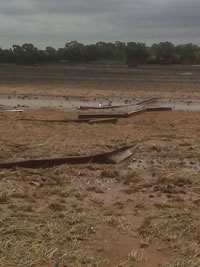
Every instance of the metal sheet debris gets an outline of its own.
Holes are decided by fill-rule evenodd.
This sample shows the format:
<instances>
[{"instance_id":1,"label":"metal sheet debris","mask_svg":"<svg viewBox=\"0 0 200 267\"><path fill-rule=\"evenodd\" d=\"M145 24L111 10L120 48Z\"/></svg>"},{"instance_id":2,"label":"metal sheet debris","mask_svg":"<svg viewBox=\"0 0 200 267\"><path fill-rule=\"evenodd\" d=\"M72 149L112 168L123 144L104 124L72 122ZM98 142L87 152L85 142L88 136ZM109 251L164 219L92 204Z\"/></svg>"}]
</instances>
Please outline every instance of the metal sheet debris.
<instances>
[{"instance_id":1,"label":"metal sheet debris","mask_svg":"<svg viewBox=\"0 0 200 267\"><path fill-rule=\"evenodd\" d=\"M19 119L17 120L23 121L27 121L42 122L59 123L87 123L91 124L100 123L116 123L117 121L117 119L115 118L107 118L103 119L102 118L98 119L85 119L69 120L48 120L32 119Z\"/></svg>"},{"instance_id":2,"label":"metal sheet debris","mask_svg":"<svg viewBox=\"0 0 200 267\"><path fill-rule=\"evenodd\" d=\"M148 112L159 111L170 111L173 109L170 107L150 107L146 108L147 113Z\"/></svg>"},{"instance_id":3,"label":"metal sheet debris","mask_svg":"<svg viewBox=\"0 0 200 267\"><path fill-rule=\"evenodd\" d=\"M25 168L48 168L60 165L67 164L84 164L88 163L109 164L115 164L119 163L132 155L132 152L128 149L130 149L136 144L132 144L132 145L122 147L113 151L99 154L90 156L85 156L67 157L57 158L45 159L25 160L13 162L10 162L0 163L0 169L10 169L18 167Z\"/></svg>"},{"instance_id":4,"label":"metal sheet debris","mask_svg":"<svg viewBox=\"0 0 200 267\"><path fill-rule=\"evenodd\" d=\"M155 97L153 98L148 99L135 103L128 104L122 105L114 105L100 106L102 105L98 106L80 106L79 109L82 110L96 109L97 110L112 109L120 108L124 108L136 105L141 105L145 103L148 103L153 102L158 100L159 99Z\"/></svg>"},{"instance_id":5,"label":"metal sheet debris","mask_svg":"<svg viewBox=\"0 0 200 267\"><path fill-rule=\"evenodd\" d=\"M80 113L79 115L79 119L84 119L99 118L122 118L127 117L128 113L126 112L108 112L110 113L102 112L104 113L98 112L93 112L95 113L89 112L91 113Z\"/></svg>"},{"instance_id":6,"label":"metal sheet debris","mask_svg":"<svg viewBox=\"0 0 200 267\"><path fill-rule=\"evenodd\" d=\"M79 115L79 119L83 119L100 118L125 118L137 115L145 112L154 111L169 111L173 109L170 107L149 107L147 108L146 108L135 110L128 112L106 112L100 112L80 113Z\"/></svg>"},{"instance_id":7,"label":"metal sheet debris","mask_svg":"<svg viewBox=\"0 0 200 267\"><path fill-rule=\"evenodd\" d=\"M103 119L97 119L89 120L89 124L104 123L116 123L117 122L117 118L107 118Z\"/></svg>"}]
</instances>

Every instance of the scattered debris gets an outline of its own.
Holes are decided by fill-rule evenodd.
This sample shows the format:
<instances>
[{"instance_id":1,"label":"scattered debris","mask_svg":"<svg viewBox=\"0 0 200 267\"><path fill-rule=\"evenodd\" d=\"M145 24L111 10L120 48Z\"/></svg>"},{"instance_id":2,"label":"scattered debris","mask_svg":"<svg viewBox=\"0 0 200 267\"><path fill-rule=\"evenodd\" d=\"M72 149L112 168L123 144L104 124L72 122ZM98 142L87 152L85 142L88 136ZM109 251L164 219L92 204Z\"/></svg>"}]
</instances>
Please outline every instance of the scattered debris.
<instances>
[{"instance_id":1,"label":"scattered debris","mask_svg":"<svg viewBox=\"0 0 200 267\"><path fill-rule=\"evenodd\" d=\"M31 180L30 185L33 185L37 187L41 187L41 184L37 182L33 181L32 182Z\"/></svg>"},{"instance_id":2,"label":"scattered debris","mask_svg":"<svg viewBox=\"0 0 200 267\"><path fill-rule=\"evenodd\" d=\"M102 104L99 104L98 108L97 106L80 106L79 109L81 110L96 109L101 109L99 110L106 109L122 108L124 108L129 107L135 105L141 105L141 104L153 102L158 100L159 99L155 97L153 98L148 99L135 103L134 103L123 105L115 105L111 106L113 105L102 106Z\"/></svg>"},{"instance_id":3,"label":"scattered debris","mask_svg":"<svg viewBox=\"0 0 200 267\"><path fill-rule=\"evenodd\" d=\"M135 105L134 103L130 104L122 105L118 105L110 106L112 105L105 106L101 106L103 105L99 104L100 106L99 107L95 106L80 106L79 109L81 110L96 109L100 110L105 109L111 109L120 108L124 108Z\"/></svg>"},{"instance_id":4,"label":"scattered debris","mask_svg":"<svg viewBox=\"0 0 200 267\"><path fill-rule=\"evenodd\" d=\"M79 115L79 119L83 119L98 118L124 118L132 116L146 111L146 109L142 109L140 110L136 110L129 112L117 112L119 111L106 113L105 112L103 113L98 112L92 113L80 113Z\"/></svg>"},{"instance_id":5,"label":"scattered debris","mask_svg":"<svg viewBox=\"0 0 200 267\"><path fill-rule=\"evenodd\" d=\"M79 119L83 119L100 118L125 118L137 115L145 112L154 111L169 111L173 109L170 107L147 107L149 108L145 108L128 112L117 112L102 113L98 112L92 113L80 113L79 115Z\"/></svg>"},{"instance_id":6,"label":"scattered debris","mask_svg":"<svg viewBox=\"0 0 200 267\"><path fill-rule=\"evenodd\" d=\"M11 109L13 110L2 110L5 112L24 112L24 110L20 109L22 110L15 109Z\"/></svg>"}]
</instances>

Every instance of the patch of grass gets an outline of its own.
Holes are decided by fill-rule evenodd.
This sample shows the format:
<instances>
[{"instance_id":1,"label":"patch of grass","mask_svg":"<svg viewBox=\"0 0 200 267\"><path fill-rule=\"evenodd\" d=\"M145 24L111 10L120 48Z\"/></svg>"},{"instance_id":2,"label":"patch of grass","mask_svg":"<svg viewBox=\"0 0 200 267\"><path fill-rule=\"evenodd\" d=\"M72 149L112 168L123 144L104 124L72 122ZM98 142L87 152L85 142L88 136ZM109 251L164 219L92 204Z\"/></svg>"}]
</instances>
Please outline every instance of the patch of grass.
<instances>
[{"instance_id":1,"label":"patch of grass","mask_svg":"<svg viewBox=\"0 0 200 267\"><path fill-rule=\"evenodd\" d=\"M8 202L9 198L6 192L0 192L0 204L6 204Z\"/></svg>"},{"instance_id":2,"label":"patch of grass","mask_svg":"<svg viewBox=\"0 0 200 267\"><path fill-rule=\"evenodd\" d=\"M146 210L148 208L146 203L142 202L137 204L136 203L135 208L137 210Z\"/></svg>"},{"instance_id":3,"label":"patch of grass","mask_svg":"<svg viewBox=\"0 0 200 267\"><path fill-rule=\"evenodd\" d=\"M187 185L191 185L192 184L192 180L190 178L184 177L175 177L173 180L172 178L173 182L171 182L175 185L182 185L180 184Z\"/></svg>"},{"instance_id":4,"label":"patch of grass","mask_svg":"<svg viewBox=\"0 0 200 267\"><path fill-rule=\"evenodd\" d=\"M65 210L65 206L57 202L56 202L49 204L49 206L48 207L52 210L57 211L61 211Z\"/></svg>"},{"instance_id":5,"label":"patch of grass","mask_svg":"<svg viewBox=\"0 0 200 267\"><path fill-rule=\"evenodd\" d=\"M139 175L137 171L128 171L128 172L121 176L120 179L123 183L125 185L130 185L139 183L141 181L141 177Z\"/></svg>"},{"instance_id":6,"label":"patch of grass","mask_svg":"<svg viewBox=\"0 0 200 267\"><path fill-rule=\"evenodd\" d=\"M171 208L173 207L168 204L169 203L156 202L155 204L154 202L154 206L159 209L161 210Z\"/></svg>"},{"instance_id":7,"label":"patch of grass","mask_svg":"<svg viewBox=\"0 0 200 267\"><path fill-rule=\"evenodd\" d=\"M166 175L162 174L163 175L158 175L155 181L155 184L161 184L161 185L165 184L169 184L177 186L182 185L190 185L192 184L192 180L190 178L186 177L176 176L176 174L170 177Z\"/></svg>"},{"instance_id":8,"label":"patch of grass","mask_svg":"<svg viewBox=\"0 0 200 267\"><path fill-rule=\"evenodd\" d=\"M21 210L25 212L33 212L33 207L31 205L27 205L27 206L20 207Z\"/></svg>"},{"instance_id":9,"label":"patch of grass","mask_svg":"<svg viewBox=\"0 0 200 267\"><path fill-rule=\"evenodd\" d=\"M101 172L101 177L110 178L117 178L119 174L117 170L113 169L106 169Z\"/></svg>"},{"instance_id":10,"label":"patch of grass","mask_svg":"<svg viewBox=\"0 0 200 267\"><path fill-rule=\"evenodd\" d=\"M93 186L91 187L87 187L87 189L86 190L91 192L100 193L100 194L104 193L104 191L97 187Z\"/></svg>"},{"instance_id":11,"label":"patch of grass","mask_svg":"<svg viewBox=\"0 0 200 267\"><path fill-rule=\"evenodd\" d=\"M141 225L138 230L140 235L143 237L147 236L151 234L152 225L151 224L151 218L152 217L149 216L145 217Z\"/></svg>"}]
</instances>

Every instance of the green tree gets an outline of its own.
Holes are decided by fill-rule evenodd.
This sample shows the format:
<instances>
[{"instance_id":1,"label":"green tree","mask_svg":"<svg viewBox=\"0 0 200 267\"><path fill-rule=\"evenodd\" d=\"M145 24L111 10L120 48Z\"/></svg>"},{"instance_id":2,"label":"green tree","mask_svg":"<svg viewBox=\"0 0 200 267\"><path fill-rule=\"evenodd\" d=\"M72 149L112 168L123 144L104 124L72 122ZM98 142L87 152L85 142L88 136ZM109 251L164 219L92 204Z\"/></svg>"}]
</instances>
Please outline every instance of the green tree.
<instances>
[{"instance_id":1,"label":"green tree","mask_svg":"<svg viewBox=\"0 0 200 267\"><path fill-rule=\"evenodd\" d=\"M148 50L145 43L128 42L127 45L126 52L127 60L132 60L134 61L136 65L145 63L149 55Z\"/></svg>"},{"instance_id":2,"label":"green tree","mask_svg":"<svg viewBox=\"0 0 200 267\"><path fill-rule=\"evenodd\" d=\"M191 43L187 43L189 44L185 44L176 46L176 50L178 55L179 55L180 63L191 63L199 60L200 58L200 50L199 46L195 45Z\"/></svg>"},{"instance_id":3,"label":"green tree","mask_svg":"<svg viewBox=\"0 0 200 267\"><path fill-rule=\"evenodd\" d=\"M56 60L57 56L57 53L55 48L48 46L47 48L46 46L45 54L47 61L51 61L51 62Z\"/></svg>"},{"instance_id":4,"label":"green tree","mask_svg":"<svg viewBox=\"0 0 200 267\"><path fill-rule=\"evenodd\" d=\"M17 45L13 45L13 51L15 58L16 63L19 64L33 65L34 64L39 63L38 56L38 49L32 44L24 44L21 46Z\"/></svg>"},{"instance_id":5,"label":"green tree","mask_svg":"<svg viewBox=\"0 0 200 267\"><path fill-rule=\"evenodd\" d=\"M65 44L64 53L64 59L71 61L79 62L83 62L85 59L85 46L83 44L76 41L72 41L70 42Z\"/></svg>"},{"instance_id":6,"label":"green tree","mask_svg":"<svg viewBox=\"0 0 200 267\"><path fill-rule=\"evenodd\" d=\"M176 50L174 45L170 42L166 41L167 42L161 42L158 44L153 44L151 48L152 54L156 57L156 61L159 62L160 58L169 58L173 59L176 55Z\"/></svg>"}]
</instances>

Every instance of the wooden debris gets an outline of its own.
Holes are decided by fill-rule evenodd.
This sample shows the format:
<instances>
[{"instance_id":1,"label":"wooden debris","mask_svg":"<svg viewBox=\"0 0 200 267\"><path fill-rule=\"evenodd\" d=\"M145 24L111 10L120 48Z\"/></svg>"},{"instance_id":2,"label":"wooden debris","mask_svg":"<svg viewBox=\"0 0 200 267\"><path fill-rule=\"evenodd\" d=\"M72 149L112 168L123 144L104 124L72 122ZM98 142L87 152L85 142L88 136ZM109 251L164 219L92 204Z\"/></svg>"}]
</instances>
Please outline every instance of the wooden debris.
<instances>
[{"instance_id":1,"label":"wooden debris","mask_svg":"<svg viewBox=\"0 0 200 267\"><path fill-rule=\"evenodd\" d=\"M89 119L85 119L71 120L51 120L35 119L19 119L17 120L24 121L28 121L43 122L58 123L83 123L91 121Z\"/></svg>"},{"instance_id":2,"label":"wooden debris","mask_svg":"<svg viewBox=\"0 0 200 267\"><path fill-rule=\"evenodd\" d=\"M126 112L111 112L107 113L105 112L101 113L103 112L93 112L95 113L89 112L91 113L80 113L79 115L79 119L84 119L101 118L122 118L127 117L128 113Z\"/></svg>"},{"instance_id":3,"label":"wooden debris","mask_svg":"<svg viewBox=\"0 0 200 267\"><path fill-rule=\"evenodd\" d=\"M141 105L145 103L148 103L153 102L158 100L159 99L155 97L153 98L147 99L139 102L134 105Z\"/></svg>"},{"instance_id":4,"label":"wooden debris","mask_svg":"<svg viewBox=\"0 0 200 267\"><path fill-rule=\"evenodd\" d=\"M157 111L170 111L173 109L170 107L148 107L150 108L146 108L147 113L148 112Z\"/></svg>"},{"instance_id":5,"label":"wooden debris","mask_svg":"<svg viewBox=\"0 0 200 267\"><path fill-rule=\"evenodd\" d=\"M124 108L136 105L141 105L145 103L148 103L156 101L158 99L155 97L153 98L147 99L139 102L130 104L122 105L117 105L111 106L113 105L103 106L98 107L96 106L80 106L79 109L82 110L96 109L97 110L111 109L118 108Z\"/></svg>"},{"instance_id":6,"label":"wooden debris","mask_svg":"<svg viewBox=\"0 0 200 267\"><path fill-rule=\"evenodd\" d=\"M169 111L173 109L170 107L148 107L150 108L145 108L128 112L115 112L103 113L99 112L89 113L80 113L79 115L79 119L84 119L101 118L125 118L137 115L145 112L156 111Z\"/></svg>"},{"instance_id":7,"label":"wooden debris","mask_svg":"<svg viewBox=\"0 0 200 267\"><path fill-rule=\"evenodd\" d=\"M79 119L83 119L100 118L124 118L132 116L137 115L146 111L146 109L139 109L141 110L136 110L129 112L111 112L107 113L103 112L105 113L96 112L92 113L93 112L89 113L80 113L79 115Z\"/></svg>"},{"instance_id":8,"label":"wooden debris","mask_svg":"<svg viewBox=\"0 0 200 267\"><path fill-rule=\"evenodd\" d=\"M0 169L10 169L18 167L27 168L47 168L65 164L84 164L92 162L92 163L105 164L115 164L120 162L124 160L132 155L132 153L129 149L133 147L135 145L128 145L130 146L125 146L119 149L114 150L114 151L90 156L86 156L66 157L61 158L41 159L30 160L18 161L14 162L0 163Z\"/></svg>"},{"instance_id":9,"label":"wooden debris","mask_svg":"<svg viewBox=\"0 0 200 267\"><path fill-rule=\"evenodd\" d=\"M89 124L104 123L116 123L117 122L117 118L107 118L103 119L95 119L89 120Z\"/></svg>"},{"instance_id":10,"label":"wooden debris","mask_svg":"<svg viewBox=\"0 0 200 267\"><path fill-rule=\"evenodd\" d=\"M111 106L113 105L109 106L103 106L99 107L93 106L80 106L80 108L78 109L83 110L93 109L100 110L109 109L124 108L135 105L134 103L130 104L123 105L119 105Z\"/></svg>"},{"instance_id":11,"label":"wooden debris","mask_svg":"<svg viewBox=\"0 0 200 267\"><path fill-rule=\"evenodd\" d=\"M28 121L44 122L57 123L87 123L91 124L100 123L116 123L117 121L117 119L115 118L108 118L104 119L100 118L101 119L86 119L70 120L45 120L29 119L19 119L17 120Z\"/></svg>"}]
</instances>

